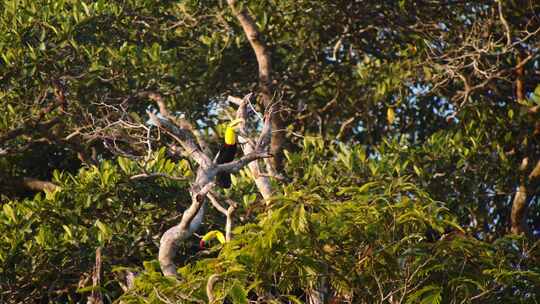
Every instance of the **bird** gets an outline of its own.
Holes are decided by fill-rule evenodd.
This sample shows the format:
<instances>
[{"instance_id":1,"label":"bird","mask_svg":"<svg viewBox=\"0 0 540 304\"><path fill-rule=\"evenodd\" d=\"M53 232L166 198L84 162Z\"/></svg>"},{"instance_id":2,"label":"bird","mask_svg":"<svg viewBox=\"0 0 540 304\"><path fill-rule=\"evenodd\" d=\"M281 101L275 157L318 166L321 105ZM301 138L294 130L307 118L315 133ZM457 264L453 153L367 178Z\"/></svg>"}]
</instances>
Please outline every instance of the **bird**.
<instances>
[{"instance_id":1,"label":"bird","mask_svg":"<svg viewBox=\"0 0 540 304\"><path fill-rule=\"evenodd\" d=\"M224 142L219 151L217 157L216 164L222 164L230 162L234 160L237 150L237 146L236 135L233 124L229 124L225 131ZM225 172L218 172L216 176L216 183L219 187L224 188L231 188L231 173Z\"/></svg>"}]
</instances>

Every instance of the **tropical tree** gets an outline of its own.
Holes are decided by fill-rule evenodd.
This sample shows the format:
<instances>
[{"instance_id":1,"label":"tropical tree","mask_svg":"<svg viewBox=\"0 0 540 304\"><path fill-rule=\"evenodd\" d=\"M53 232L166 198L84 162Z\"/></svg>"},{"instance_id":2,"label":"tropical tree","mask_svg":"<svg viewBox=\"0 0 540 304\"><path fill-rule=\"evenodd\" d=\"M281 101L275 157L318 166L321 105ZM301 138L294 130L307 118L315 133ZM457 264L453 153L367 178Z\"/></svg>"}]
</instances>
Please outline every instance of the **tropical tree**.
<instances>
[{"instance_id":1,"label":"tropical tree","mask_svg":"<svg viewBox=\"0 0 540 304\"><path fill-rule=\"evenodd\" d=\"M389 302L393 303L534 302L539 298L538 239L540 223L539 73L540 6L534 1L283 1L166 1L6 0L0 3L0 124L0 302L190 302ZM222 163L219 156L225 133L235 127L239 152L231 163ZM214 178L231 173L232 188L215 187Z\"/></svg>"}]
</instances>

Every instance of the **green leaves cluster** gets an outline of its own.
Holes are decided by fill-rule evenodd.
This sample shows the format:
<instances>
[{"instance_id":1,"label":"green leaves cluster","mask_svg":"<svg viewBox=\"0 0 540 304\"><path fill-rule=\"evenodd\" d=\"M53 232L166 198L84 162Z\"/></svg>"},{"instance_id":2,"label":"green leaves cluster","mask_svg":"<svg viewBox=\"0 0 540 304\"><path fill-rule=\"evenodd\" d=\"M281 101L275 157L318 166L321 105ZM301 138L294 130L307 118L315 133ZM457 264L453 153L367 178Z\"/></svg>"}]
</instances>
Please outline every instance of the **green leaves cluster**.
<instances>
[{"instance_id":1,"label":"green leaves cluster","mask_svg":"<svg viewBox=\"0 0 540 304\"><path fill-rule=\"evenodd\" d=\"M230 300L235 304L257 299L273 303L306 302L305 290L316 287L323 278L333 292L332 298L362 303L372 303L393 297L408 303L437 303L459 301L512 301L517 294L533 303L540 281L540 270L536 264L539 254L538 247L520 238L501 238L492 243L479 240L466 228L459 225L456 215L442 203L433 200L428 193L414 183L413 170L405 171L408 166L402 159L403 151L396 151L389 147L381 150L377 159L366 158L364 149L359 146L348 148L342 145L334 145L315 138L306 138L302 152L288 154L287 166L291 180L272 201L270 207L259 215L254 223L238 226L234 231L234 240L223 245L217 244L212 250L217 257L205 258L180 268L181 278L175 282L157 275L158 268L147 270L137 281L135 289L121 298L127 303L141 303L145 301L158 301L157 295L165 299L173 300L188 296L206 302L206 281L212 275L220 276L213 289L218 301ZM433 240L431 233L438 234Z\"/></svg>"},{"instance_id":2,"label":"green leaves cluster","mask_svg":"<svg viewBox=\"0 0 540 304\"><path fill-rule=\"evenodd\" d=\"M86 294L77 290L92 284L90 279L94 260L94 254L97 247L103 247L104 274L102 288L108 298L113 299L119 296L120 289L115 274L111 271L113 266L133 266L156 256L161 234L178 215L177 211L186 207L184 203L189 196L185 188L187 183L163 178L131 179L136 169L143 165L148 172L188 177L191 173L185 161L175 162L165 158L163 149L154 153L151 162L146 163L120 158L116 162L104 161L100 166L83 168L76 174L54 172L54 182L60 187L52 192L39 193L33 197L4 203L0 215L0 287L8 292L3 301L12 302L40 299L53 302L77 302Z\"/></svg>"}]
</instances>

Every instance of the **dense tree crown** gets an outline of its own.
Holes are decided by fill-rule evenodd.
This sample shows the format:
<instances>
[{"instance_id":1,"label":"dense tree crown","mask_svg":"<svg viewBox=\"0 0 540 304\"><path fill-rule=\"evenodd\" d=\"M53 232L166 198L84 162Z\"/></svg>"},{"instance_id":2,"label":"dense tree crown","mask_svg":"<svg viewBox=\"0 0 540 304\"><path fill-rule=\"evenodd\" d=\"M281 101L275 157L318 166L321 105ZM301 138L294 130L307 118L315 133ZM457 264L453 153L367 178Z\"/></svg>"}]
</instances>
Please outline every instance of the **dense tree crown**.
<instances>
[{"instance_id":1,"label":"dense tree crown","mask_svg":"<svg viewBox=\"0 0 540 304\"><path fill-rule=\"evenodd\" d=\"M3 0L0 4L0 303L536 303L540 302L540 2L532 0L438 1L416 0L383 1L231 0L209 1L182 0ZM226 149L225 135L235 134L234 151Z\"/></svg>"}]
</instances>

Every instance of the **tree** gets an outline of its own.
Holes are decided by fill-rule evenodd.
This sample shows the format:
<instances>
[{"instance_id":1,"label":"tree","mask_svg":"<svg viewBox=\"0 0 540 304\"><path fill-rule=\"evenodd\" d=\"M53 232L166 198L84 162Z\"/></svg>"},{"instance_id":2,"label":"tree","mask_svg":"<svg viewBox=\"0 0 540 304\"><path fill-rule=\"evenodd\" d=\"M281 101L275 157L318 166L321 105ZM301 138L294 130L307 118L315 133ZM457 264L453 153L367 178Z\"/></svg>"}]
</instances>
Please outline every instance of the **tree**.
<instances>
[{"instance_id":1,"label":"tree","mask_svg":"<svg viewBox=\"0 0 540 304\"><path fill-rule=\"evenodd\" d=\"M45 301L76 302L88 298L131 302L152 301L292 301L385 302L534 301L538 284L539 179L538 110L539 100L539 6L533 1L218 1L123 1L7 0L0 4L0 196L1 205L0 276L1 302ZM240 117L243 155L233 163L217 166L211 162L221 141L225 124ZM232 190L210 189L216 171L235 172ZM223 234L224 244L210 240L210 249L198 250L196 236L187 239L199 224L205 240ZM186 232L174 236L159 256L160 238L171 228ZM209 207L202 223L192 217L202 209L201 190L215 209ZM252 92L253 98L237 98Z\"/></svg>"}]
</instances>

